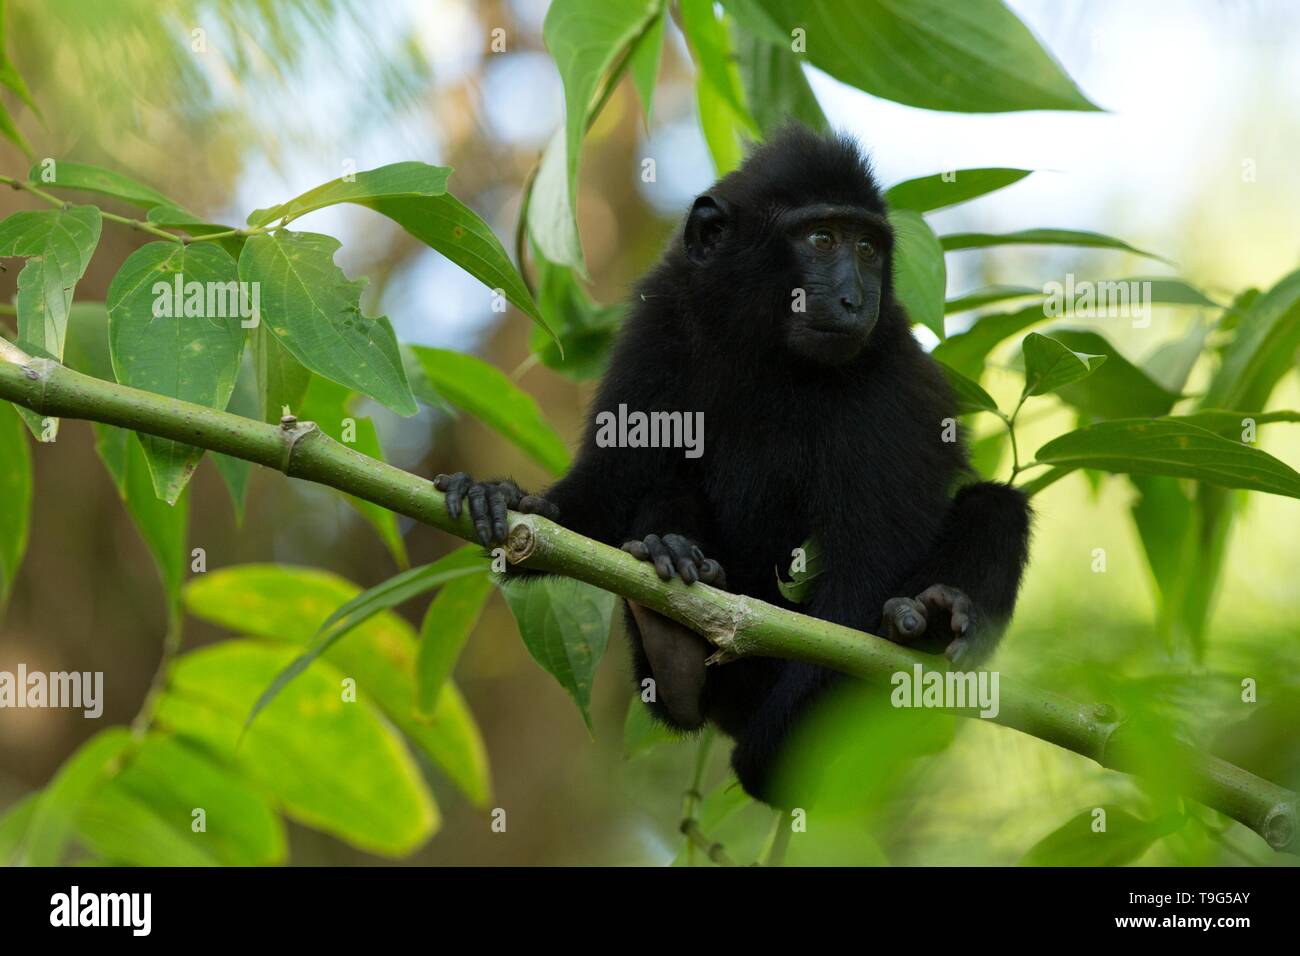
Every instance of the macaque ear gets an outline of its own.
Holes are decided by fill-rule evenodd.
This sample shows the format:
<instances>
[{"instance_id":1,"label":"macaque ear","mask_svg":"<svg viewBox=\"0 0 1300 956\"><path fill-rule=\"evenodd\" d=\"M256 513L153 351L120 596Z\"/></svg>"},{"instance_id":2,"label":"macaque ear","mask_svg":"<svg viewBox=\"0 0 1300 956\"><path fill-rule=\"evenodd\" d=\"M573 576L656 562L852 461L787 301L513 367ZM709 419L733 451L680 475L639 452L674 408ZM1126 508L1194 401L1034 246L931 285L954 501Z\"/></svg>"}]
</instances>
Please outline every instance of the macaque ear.
<instances>
[{"instance_id":1,"label":"macaque ear","mask_svg":"<svg viewBox=\"0 0 1300 956\"><path fill-rule=\"evenodd\" d=\"M685 226L684 242L687 256L693 263L703 264L723 237L730 220L729 212L724 202L707 194L699 197L695 200Z\"/></svg>"}]
</instances>

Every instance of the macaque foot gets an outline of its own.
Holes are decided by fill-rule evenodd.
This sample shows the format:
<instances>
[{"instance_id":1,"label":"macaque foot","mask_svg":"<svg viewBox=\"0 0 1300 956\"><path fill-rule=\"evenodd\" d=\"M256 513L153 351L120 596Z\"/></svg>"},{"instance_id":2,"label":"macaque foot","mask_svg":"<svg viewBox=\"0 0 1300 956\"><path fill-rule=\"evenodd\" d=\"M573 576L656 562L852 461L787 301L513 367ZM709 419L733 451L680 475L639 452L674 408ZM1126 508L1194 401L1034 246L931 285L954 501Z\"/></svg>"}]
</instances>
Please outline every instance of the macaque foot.
<instances>
[{"instance_id":1,"label":"macaque foot","mask_svg":"<svg viewBox=\"0 0 1300 956\"><path fill-rule=\"evenodd\" d=\"M507 512L513 510L523 513L539 514L552 520L559 520L559 507L539 496L526 494L511 480L479 482L463 471L451 475L439 474L434 480L435 487L445 493L448 513L454 519L459 519L464 503L468 503L468 509L479 541L485 547L505 543L508 531Z\"/></svg>"},{"instance_id":2,"label":"macaque foot","mask_svg":"<svg viewBox=\"0 0 1300 956\"><path fill-rule=\"evenodd\" d=\"M977 629L980 623L974 603L965 593L954 587L936 584L931 586L916 597L924 605L930 618L940 620L946 616L954 638L946 647L945 654L954 664L958 664L968 657L974 645Z\"/></svg>"},{"instance_id":3,"label":"macaque foot","mask_svg":"<svg viewBox=\"0 0 1300 956\"><path fill-rule=\"evenodd\" d=\"M658 575L664 581L670 580L675 572L687 586L698 581L725 589L725 573L717 561L706 558L698 546L685 537L675 534L658 535L650 534L639 540L630 540L621 547L639 560L652 562Z\"/></svg>"},{"instance_id":4,"label":"macaque foot","mask_svg":"<svg viewBox=\"0 0 1300 956\"><path fill-rule=\"evenodd\" d=\"M885 602L882 614L882 627L886 638L897 643L909 644L926 634L932 622L936 625L932 638L941 638L943 621L947 622L954 638L946 645L945 654L955 665L970 656L978 641L981 622L972 598L956 588L936 583L913 598L897 597Z\"/></svg>"},{"instance_id":5,"label":"macaque foot","mask_svg":"<svg viewBox=\"0 0 1300 956\"><path fill-rule=\"evenodd\" d=\"M925 606L915 599L906 597L897 597L887 600L883 607L882 622L883 636L892 642L902 644L908 644L925 634L928 622Z\"/></svg>"}]
</instances>

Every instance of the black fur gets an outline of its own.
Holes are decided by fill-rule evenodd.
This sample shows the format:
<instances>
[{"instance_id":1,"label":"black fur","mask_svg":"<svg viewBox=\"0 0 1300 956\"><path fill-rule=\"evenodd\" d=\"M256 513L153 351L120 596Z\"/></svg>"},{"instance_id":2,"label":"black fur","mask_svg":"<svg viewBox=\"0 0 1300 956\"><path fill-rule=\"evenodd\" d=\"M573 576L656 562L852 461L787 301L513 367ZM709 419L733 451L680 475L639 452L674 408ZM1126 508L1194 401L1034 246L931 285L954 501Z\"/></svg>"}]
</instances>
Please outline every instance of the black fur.
<instances>
[{"instance_id":1,"label":"black fur","mask_svg":"<svg viewBox=\"0 0 1300 956\"><path fill-rule=\"evenodd\" d=\"M592 411L617 410L704 412L705 443L702 458L690 459L678 448L598 448L593 419L571 472L543 495L566 527L613 545L671 532L687 537L726 571L726 589L789 607L776 588L775 569L789 567L792 551L812 535L824 550L825 570L806 614L879 634L887 599L916 596L932 585L947 585L969 596L971 659L987 655L1013 609L1026 554L1030 515L1024 495L1006 485L983 483L950 492L969 467L961 444L943 441L944 420L955 416L956 402L940 369L911 336L908 319L892 295L889 259L885 262L878 320L861 352L845 363L826 365L790 353L786 339L792 288L803 283L788 241L773 233L780 213L816 204L848 205L883 217L886 205L865 161L853 143L793 127L762 147L707 193L730 217L721 235L711 231L706 254L691 255L680 237L639 286ZM772 659L747 659L706 669L699 711L736 741L732 763L745 790L769 798L770 775L791 727L838 675L818 666ZM930 603L926 641L941 651L954 637L945 608ZM651 673L638 628L628 616L638 681ZM660 718L673 722L662 702L652 705Z\"/></svg>"}]
</instances>

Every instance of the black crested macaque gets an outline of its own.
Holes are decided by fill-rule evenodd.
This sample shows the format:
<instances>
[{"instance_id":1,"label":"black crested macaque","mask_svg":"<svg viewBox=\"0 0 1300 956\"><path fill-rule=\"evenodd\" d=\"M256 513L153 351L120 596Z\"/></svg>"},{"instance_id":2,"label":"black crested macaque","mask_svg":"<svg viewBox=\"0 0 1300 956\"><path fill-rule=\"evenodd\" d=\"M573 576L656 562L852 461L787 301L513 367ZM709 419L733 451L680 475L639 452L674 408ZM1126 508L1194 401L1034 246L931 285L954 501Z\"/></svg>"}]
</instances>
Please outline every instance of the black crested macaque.
<instances>
[{"instance_id":1,"label":"black crested macaque","mask_svg":"<svg viewBox=\"0 0 1300 956\"><path fill-rule=\"evenodd\" d=\"M805 613L975 664L988 657L1012 613L1027 552L1031 514L1023 493L1003 483L973 483L964 447L952 438L956 401L938 365L918 344L891 287L893 238L881 192L859 148L847 138L820 136L798 126L787 128L694 202L681 233L638 289L597 396L582 446L571 471L540 497L523 493L512 481L478 482L463 473L436 478L454 516L466 502L484 546L505 540L507 508L550 516L574 531L617 546L652 564L661 578L706 582L789 608L778 589L776 570L789 567L793 550L811 537L821 546L825 569ZM705 668L711 648L702 637L638 605L627 614L638 682L654 677L654 715L675 727L694 730L710 720L735 740L732 766L748 794L772 801L771 777L783 744L809 705L843 676L814 664L756 657ZM703 413L705 442L698 458L672 447L600 447L596 414L626 410Z\"/></svg>"}]
</instances>

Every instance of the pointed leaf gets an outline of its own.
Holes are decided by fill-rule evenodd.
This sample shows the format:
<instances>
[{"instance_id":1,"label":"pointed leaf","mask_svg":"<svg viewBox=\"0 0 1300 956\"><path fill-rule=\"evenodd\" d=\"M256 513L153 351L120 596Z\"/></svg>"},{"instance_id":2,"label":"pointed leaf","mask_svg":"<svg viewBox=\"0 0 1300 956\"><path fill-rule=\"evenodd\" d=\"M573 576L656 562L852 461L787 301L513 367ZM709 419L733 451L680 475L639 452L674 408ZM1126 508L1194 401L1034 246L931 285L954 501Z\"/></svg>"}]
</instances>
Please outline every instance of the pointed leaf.
<instances>
[{"instance_id":1,"label":"pointed leaf","mask_svg":"<svg viewBox=\"0 0 1300 956\"><path fill-rule=\"evenodd\" d=\"M320 376L310 376L310 383L300 403L293 405L298 418L315 422L322 432L361 453L380 460L386 460L373 419L359 415L351 409L355 396L345 387ZM399 567L408 567L409 560L396 515L388 509L349 494L346 501L374 528Z\"/></svg>"},{"instance_id":2,"label":"pointed leaf","mask_svg":"<svg viewBox=\"0 0 1300 956\"><path fill-rule=\"evenodd\" d=\"M1023 394L1027 396L1046 394L1060 387L1087 377L1107 362L1105 356L1075 352L1056 340L1036 333L1030 333L1022 343L1026 381Z\"/></svg>"},{"instance_id":3,"label":"pointed leaf","mask_svg":"<svg viewBox=\"0 0 1300 956\"><path fill-rule=\"evenodd\" d=\"M111 789L131 797L148 807L164 825L176 832L181 840L228 866L269 866L284 862L287 852L285 827L271 803L232 768L176 738L154 733L147 736L119 775L112 782ZM97 847L105 856L141 865L166 865L160 860L130 859ZM205 812L206 830L195 833L192 827L192 809L201 807Z\"/></svg>"},{"instance_id":4,"label":"pointed leaf","mask_svg":"<svg viewBox=\"0 0 1300 956\"><path fill-rule=\"evenodd\" d=\"M1030 848L1020 862L1021 866L1120 866L1137 861L1156 841L1181 827L1186 818L1174 817L1147 822L1117 806L1105 806L1105 831L1094 831L1094 812L1088 809L1074 817Z\"/></svg>"},{"instance_id":5,"label":"pointed leaf","mask_svg":"<svg viewBox=\"0 0 1300 956\"><path fill-rule=\"evenodd\" d=\"M325 651L322 658L356 679L360 695L371 700L479 807L488 801L491 789L486 751L480 732L458 689L449 681L440 693L434 714L427 720L415 715L415 676L416 641L411 626L393 612L383 612L358 625L349 637ZM196 616L235 631L297 645L308 644L329 615L361 591L343 578L317 570L266 565L242 565L201 575L191 580L184 591L188 610Z\"/></svg>"},{"instance_id":6,"label":"pointed leaf","mask_svg":"<svg viewBox=\"0 0 1300 956\"><path fill-rule=\"evenodd\" d=\"M234 639L185 654L175 661L168 690L159 701L157 723L231 762L274 797L292 818L374 853L397 857L413 851L439 828L439 814L416 763L396 733L364 700L345 700L344 674L318 660L270 707L237 747L242 721L258 693L293 657L294 649Z\"/></svg>"},{"instance_id":7,"label":"pointed leaf","mask_svg":"<svg viewBox=\"0 0 1300 956\"><path fill-rule=\"evenodd\" d=\"M895 232L895 244L893 259L895 294L906 309L911 320L927 327L941 339L945 337L944 320L944 298L946 283L946 268L942 250L936 236L919 213L904 209L889 212L889 221Z\"/></svg>"},{"instance_id":8,"label":"pointed leaf","mask_svg":"<svg viewBox=\"0 0 1300 956\"><path fill-rule=\"evenodd\" d=\"M363 315L359 298L367 280L348 280L332 259L341 244L331 236L281 230L248 238L239 262L239 279L249 283L260 283L261 319L281 345L310 370L371 397L401 415L414 415L418 409L406 378L393 328L386 317L373 318Z\"/></svg>"},{"instance_id":9,"label":"pointed leaf","mask_svg":"<svg viewBox=\"0 0 1300 956\"><path fill-rule=\"evenodd\" d=\"M21 859L28 866L55 866L60 863L66 846L75 829L77 819L87 798L116 772L118 759L131 742L131 734L123 728L110 728L99 733L83 744L65 761L43 792L29 822Z\"/></svg>"},{"instance_id":10,"label":"pointed leaf","mask_svg":"<svg viewBox=\"0 0 1300 956\"><path fill-rule=\"evenodd\" d=\"M802 27L809 61L835 78L875 95L920 108L965 112L995 112L1044 109L1095 110L1054 59L1001 0L906 0L857 0L850 4L819 3L812 0L760 0L761 8L787 32Z\"/></svg>"},{"instance_id":11,"label":"pointed leaf","mask_svg":"<svg viewBox=\"0 0 1300 956\"><path fill-rule=\"evenodd\" d=\"M1043 245L1062 245L1120 250L1164 262L1169 262L1162 257L1134 247L1119 239L1088 231L1050 228L1039 228L1001 234L977 233L950 234L938 237L943 249L947 252L1004 245L1032 244Z\"/></svg>"},{"instance_id":12,"label":"pointed leaf","mask_svg":"<svg viewBox=\"0 0 1300 956\"><path fill-rule=\"evenodd\" d=\"M1099 423L1056 438L1039 449L1036 460L1062 466L1093 468L1113 473L1163 475L1193 479L1222 487L1261 491L1292 497L1300 497L1300 475L1286 464L1258 449L1229 440L1195 425L1173 419L1135 419Z\"/></svg>"},{"instance_id":13,"label":"pointed leaf","mask_svg":"<svg viewBox=\"0 0 1300 956\"><path fill-rule=\"evenodd\" d=\"M922 213L962 203L1012 185L1029 175L1033 170L1010 168L977 168L950 171L900 182L888 190L885 197L891 208L903 208Z\"/></svg>"},{"instance_id":14,"label":"pointed leaf","mask_svg":"<svg viewBox=\"0 0 1300 956\"><path fill-rule=\"evenodd\" d=\"M467 354L434 348L413 347L413 351L434 390L452 405L476 417L509 440L536 461L557 475L567 470L570 458L568 449L545 419L535 400L516 386L504 373L480 359Z\"/></svg>"},{"instance_id":15,"label":"pointed leaf","mask_svg":"<svg viewBox=\"0 0 1300 956\"><path fill-rule=\"evenodd\" d=\"M0 401L0 500L3 504L0 508L0 610L3 609L27 546L33 489L32 461L25 430L14 406L7 402Z\"/></svg>"},{"instance_id":16,"label":"pointed leaf","mask_svg":"<svg viewBox=\"0 0 1300 956\"><path fill-rule=\"evenodd\" d=\"M555 678L576 703L589 730L591 726L589 710L594 675L607 646L615 598L612 594L569 578L547 577L537 581L504 583L502 591L517 623L526 648L537 663Z\"/></svg>"},{"instance_id":17,"label":"pointed leaf","mask_svg":"<svg viewBox=\"0 0 1300 956\"><path fill-rule=\"evenodd\" d=\"M946 365L940 362L941 369L955 392L958 402L958 414L969 414L983 411L997 413L998 409L995 401L978 383Z\"/></svg>"},{"instance_id":18,"label":"pointed leaf","mask_svg":"<svg viewBox=\"0 0 1300 956\"><path fill-rule=\"evenodd\" d=\"M157 205L176 205L170 199L159 192L119 172L91 165L66 161L47 163L43 161L33 165L29 172L29 180L43 187L80 190L106 195L147 210Z\"/></svg>"},{"instance_id":19,"label":"pointed leaf","mask_svg":"<svg viewBox=\"0 0 1300 956\"><path fill-rule=\"evenodd\" d=\"M245 726L251 726L257 717L295 677L301 674L322 654L357 626L377 614L456 579L468 575L485 573L485 560L475 547L465 546L436 562L405 571L369 589L335 610L322 624L304 651L287 665L264 690L248 713Z\"/></svg>"},{"instance_id":20,"label":"pointed leaf","mask_svg":"<svg viewBox=\"0 0 1300 956\"><path fill-rule=\"evenodd\" d=\"M442 690L449 680L456 663L476 624L492 588L492 580L486 572L453 580L445 584L430 603L422 622L419 649L416 662L416 708L419 715L428 715L434 713L440 700Z\"/></svg>"},{"instance_id":21,"label":"pointed leaf","mask_svg":"<svg viewBox=\"0 0 1300 956\"><path fill-rule=\"evenodd\" d=\"M1157 417L1167 414L1180 396L1167 390L1126 359L1101 334L1088 330L1059 329L1053 328L1050 337L1077 353L1105 356L1105 364L1093 374L1078 382L1058 387L1056 391L1061 399L1088 415L1099 418Z\"/></svg>"},{"instance_id":22,"label":"pointed leaf","mask_svg":"<svg viewBox=\"0 0 1300 956\"><path fill-rule=\"evenodd\" d=\"M287 202L269 208L256 210L247 217L248 226L259 227L280 219L293 219L315 210L344 202L365 204L372 200L384 198L430 198L444 195L452 169L409 160L355 173L350 180L339 178L323 184Z\"/></svg>"},{"instance_id":23,"label":"pointed leaf","mask_svg":"<svg viewBox=\"0 0 1300 956\"><path fill-rule=\"evenodd\" d=\"M124 384L213 408L224 409L232 394L244 346L245 331L240 314L236 262L221 248L209 243L186 245L161 241L147 244L130 255L110 284L107 300L110 349L115 377ZM192 475L204 450L168 439L141 435L158 497L174 504Z\"/></svg>"},{"instance_id":24,"label":"pointed leaf","mask_svg":"<svg viewBox=\"0 0 1300 956\"><path fill-rule=\"evenodd\" d=\"M370 199L363 204L394 221L411 235L437 251L478 279L489 289L499 293L550 333L550 329L540 312L526 284L491 228L470 208L451 195L422 199Z\"/></svg>"},{"instance_id":25,"label":"pointed leaf","mask_svg":"<svg viewBox=\"0 0 1300 956\"><path fill-rule=\"evenodd\" d=\"M565 97L564 181L569 220L576 238L576 205L579 159L582 140L587 128L588 113L599 85L620 54L649 28L660 11L660 4L654 0L556 0L548 8L543 27L544 42L555 61L563 82ZM582 269L580 248L577 262L547 253L552 260ZM546 250L550 244L540 235L537 242Z\"/></svg>"}]
</instances>

